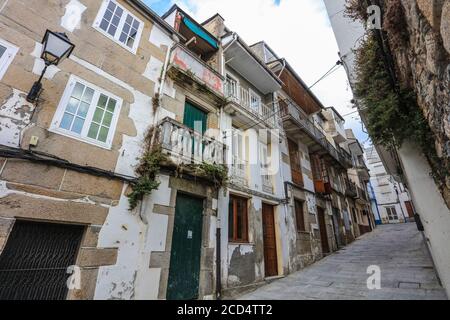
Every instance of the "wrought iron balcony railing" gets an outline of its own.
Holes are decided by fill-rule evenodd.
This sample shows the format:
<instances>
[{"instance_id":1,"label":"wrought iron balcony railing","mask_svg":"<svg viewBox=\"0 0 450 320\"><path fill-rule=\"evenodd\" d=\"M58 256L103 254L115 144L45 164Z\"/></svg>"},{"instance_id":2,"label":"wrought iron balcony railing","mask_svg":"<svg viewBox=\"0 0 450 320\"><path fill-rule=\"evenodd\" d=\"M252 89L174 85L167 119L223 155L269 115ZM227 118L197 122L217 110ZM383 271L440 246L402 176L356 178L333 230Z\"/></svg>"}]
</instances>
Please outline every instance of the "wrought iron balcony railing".
<instances>
[{"instance_id":1,"label":"wrought iron balcony railing","mask_svg":"<svg viewBox=\"0 0 450 320\"><path fill-rule=\"evenodd\" d=\"M319 127L313 122L309 118L301 108L291 100L284 100L284 105L280 109L281 118L284 120L291 118L314 140L324 148L334 159L340 163L345 167L350 168L352 165L352 161L351 156L347 153L340 147L336 148L328 141L325 135Z\"/></svg>"},{"instance_id":2,"label":"wrought iron balcony railing","mask_svg":"<svg viewBox=\"0 0 450 320\"><path fill-rule=\"evenodd\" d=\"M250 91L242 87L235 82L229 81L225 81L225 95L228 100L238 105L242 108L260 121L265 123L269 126L275 129L280 128L280 120L276 111L276 106L271 106L264 104L256 97L250 93Z\"/></svg>"}]
</instances>

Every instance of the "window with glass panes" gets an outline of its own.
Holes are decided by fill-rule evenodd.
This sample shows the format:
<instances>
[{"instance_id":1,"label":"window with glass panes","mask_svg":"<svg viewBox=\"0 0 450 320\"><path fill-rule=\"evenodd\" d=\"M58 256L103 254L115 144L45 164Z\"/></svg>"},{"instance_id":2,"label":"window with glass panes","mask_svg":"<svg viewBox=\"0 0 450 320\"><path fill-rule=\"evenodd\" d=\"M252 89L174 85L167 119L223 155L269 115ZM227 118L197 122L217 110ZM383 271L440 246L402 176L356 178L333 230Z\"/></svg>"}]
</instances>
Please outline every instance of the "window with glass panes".
<instances>
[{"instance_id":1,"label":"window with glass panes","mask_svg":"<svg viewBox=\"0 0 450 320\"><path fill-rule=\"evenodd\" d=\"M104 9L100 11L95 24L99 29L115 40L132 50L135 50L137 46L143 25L143 22L138 19L129 12L114 1L110 0Z\"/></svg>"},{"instance_id":2,"label":"window with glass panes","mask_svg":"<svg viewBox=\"0 0 450 320\"><path fill-rule=\"evenodd\" d=\"M12 61L17 53L19 49L19 48L1 39L0 40L0 80L2 79Z\"/></svg>"},{"instance_id":3,"label":"window with glass panes","mask_svg":"<svg viewBox=\"0 0 450 320\"><path fill-rule=\"evenodd\" d=\"M56 120L53 124L55 130L68 135L83 139L87 141L101 146L108 147L111 145L120 105L120 99L78 78L72 76L69 82L56 114L55 115Z\"/></svg>"}]
</instances>

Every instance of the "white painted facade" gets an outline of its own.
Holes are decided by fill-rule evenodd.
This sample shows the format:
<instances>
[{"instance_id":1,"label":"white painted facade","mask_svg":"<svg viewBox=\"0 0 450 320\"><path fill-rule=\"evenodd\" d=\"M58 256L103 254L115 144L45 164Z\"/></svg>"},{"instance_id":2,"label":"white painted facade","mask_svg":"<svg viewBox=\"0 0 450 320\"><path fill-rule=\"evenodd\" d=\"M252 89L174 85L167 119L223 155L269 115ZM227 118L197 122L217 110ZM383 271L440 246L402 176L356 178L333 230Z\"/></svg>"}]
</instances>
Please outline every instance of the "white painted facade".
<instances>
[{"instance_id":1,"label":"white painted facade","mask_svg":"<svg viewBox=\"0 0 450 320\"><path fill-rule=\"evenodd\" d=\"M367 165L370 171L370 181L374 191L378 208L379 220L382 224L395 223L401 223L410 221L409 217L408 210L405 204L406 201L411 201L407 190L403 184L396 181L392 176L388 174L374 146L365 149L365 153L364 154Z\"/></svg>"}]
</instances>

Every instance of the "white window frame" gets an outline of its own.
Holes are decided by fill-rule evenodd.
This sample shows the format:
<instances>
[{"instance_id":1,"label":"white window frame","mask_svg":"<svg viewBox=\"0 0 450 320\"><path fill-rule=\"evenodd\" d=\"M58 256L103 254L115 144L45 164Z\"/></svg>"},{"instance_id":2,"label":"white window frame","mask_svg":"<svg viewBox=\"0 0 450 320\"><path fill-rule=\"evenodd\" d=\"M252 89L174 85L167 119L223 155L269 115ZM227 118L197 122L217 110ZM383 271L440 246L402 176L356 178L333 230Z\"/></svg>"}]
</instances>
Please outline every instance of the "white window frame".
<instances>
[{"instance_id":1,"label":"white window frame","mask_svg":"<svg viewBox=\"0 0 450 320\"><path fill-rule=\"evenodd\" d=\"M262 112L262 105L261 107L262 101L261 96L255 92L255 91L250 88L249 87L250 101L250 109L259 114L263 113ZM258 110L255 110L252 103L252 99L254 96L258 102Z\"/></svg>"},{"instance_id":2,"label":"white window frame","mask_svg":"<svg viewBox=\"0 0 450 320\"><path fill-rule=\"evenodd\" d=\"M10 65L15 57L15 56L19 50L19 48L4 40L0 38L0 45L6 48L6 50L2 56L0 58L0 80L3 80L2 79Z\"/></svg>"},{"instance_id":3,"label":"white window frame","mask_svg":"<svg viewBox=\"0 0 450 320\"><path fill-rule=\"evenodd\" d=\"M111 150L112 144L114 137L123 101L122 99L111 93L78 77L74 75L71 75L64 91L50 126L49 131L71 138L105 149ZM85 135L76 133L66 129L60 128L60 124L72 93L74 87L77 82L94 90L95 91L84 123L82 133L84 130ZM102 142L87 136L87 130L85 127L89 128L92 122L98 99L101 94L113 99L117 102L110 125L106 142Z\"/></svg>"},{"instance_id":4,"label":"white window frame","mask_svg":"<svg viewBox=\"0 0 450 320\"><path fill-rule=\"evenodd\" d=\"M144 26L144 22L129 11L115 0L103 0L103 1L92 27L110 39L129 51L134 54L136 54L138 49L142 34ZM112 2L123 10L123 13L121 19L117 28L115 36L110 35L109 33L100 28L100 24L103 18L109 3ZM135 41L132 48L128 47L127 45L123 43L119 40L126 18L128 14L140 23L140 25L137 32Z\"/></svg>"},{"instance_id":5,"label":"white window frame","mask_svg":"<svg viewBox=\"0 0 450 320\"><path fill-rule=\"evenodd\" d=\"M236 83L236 96L233 98L236 98L239 102L240 100L240 83L238 79L229 73L227 71L226 76L226 85L228 85L227 82L228 78ZM228 92L227 93L228 95Z\"/></svg>"}]
</instances>

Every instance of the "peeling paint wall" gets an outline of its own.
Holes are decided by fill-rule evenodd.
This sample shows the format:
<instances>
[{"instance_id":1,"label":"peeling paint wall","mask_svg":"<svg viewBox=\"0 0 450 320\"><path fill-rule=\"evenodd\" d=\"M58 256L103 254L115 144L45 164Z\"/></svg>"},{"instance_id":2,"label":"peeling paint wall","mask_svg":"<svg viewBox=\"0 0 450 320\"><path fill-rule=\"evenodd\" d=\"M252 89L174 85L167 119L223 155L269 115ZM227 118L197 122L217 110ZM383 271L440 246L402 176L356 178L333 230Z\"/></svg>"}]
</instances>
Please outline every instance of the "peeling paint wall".
<instances>
[{"instance_id":1,"label":"peeling paint wall","mask_svg":"<svg viewBox=\"0 0 450 320\"><path fill-rule=\"evenodd\" d=\"M13 147L19 147L22 135L22 131L30 124L31 117L35 108L32 104L28 103L25 99L27 93L25 93L13 88L11 94L7 96L0 106L0 144L1 144ZM4 86L1 83L0 86Z\"/></svg>"}]
</instances>

